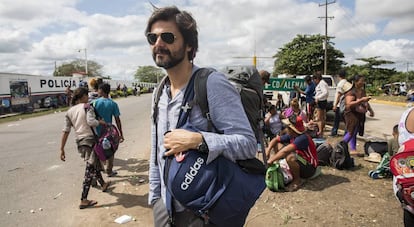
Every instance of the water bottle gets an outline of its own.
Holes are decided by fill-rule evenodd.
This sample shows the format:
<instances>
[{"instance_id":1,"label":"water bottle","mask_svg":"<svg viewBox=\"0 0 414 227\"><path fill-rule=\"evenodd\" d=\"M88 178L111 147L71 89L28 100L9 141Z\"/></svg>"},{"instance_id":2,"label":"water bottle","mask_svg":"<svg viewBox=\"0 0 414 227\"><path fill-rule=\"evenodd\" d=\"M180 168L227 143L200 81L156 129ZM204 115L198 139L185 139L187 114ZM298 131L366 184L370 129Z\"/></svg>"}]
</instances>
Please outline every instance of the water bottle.
<instances>
[{"instance_id":1,"label":"water bottle","mask_svg":"<svg viewBox=\"0 0 414 227\"><path fill-rule=\"evenodd\" d=\"M263 152L262 151L261 143L257 143L257 152L259 153Z\"/></svg>"},{"instance_id":2,"label":"water bottle","mask_svg":"<svg viewBox=\"0 0 414 227\"><path fill-rule=\"evenodd\" d=\"M106 150L111 148L111 146L110 141L106 138L108 137L105 137L102 142L102 146L104 150L105 149Z\"/></svg>"}]
</instances>

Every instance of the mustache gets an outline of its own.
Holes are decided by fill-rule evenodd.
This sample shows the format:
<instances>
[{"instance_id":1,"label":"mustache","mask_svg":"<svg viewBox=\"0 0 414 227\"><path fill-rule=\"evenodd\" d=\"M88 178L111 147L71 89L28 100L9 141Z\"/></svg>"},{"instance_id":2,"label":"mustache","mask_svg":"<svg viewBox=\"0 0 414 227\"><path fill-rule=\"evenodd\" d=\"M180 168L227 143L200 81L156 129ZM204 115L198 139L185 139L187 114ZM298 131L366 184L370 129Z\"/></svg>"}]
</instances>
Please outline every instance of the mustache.
<instances>
[{"instance_id":1,"label":"mustache","mask_svg":"<svg viewBox=\"0 0 414 227\"><path fill-rule=\"evenodd\" d=\"M165 54L170 55L171 53L168 49L160 48L158 47L154 49L154 54Z\"/></svg>"}]
</instances>

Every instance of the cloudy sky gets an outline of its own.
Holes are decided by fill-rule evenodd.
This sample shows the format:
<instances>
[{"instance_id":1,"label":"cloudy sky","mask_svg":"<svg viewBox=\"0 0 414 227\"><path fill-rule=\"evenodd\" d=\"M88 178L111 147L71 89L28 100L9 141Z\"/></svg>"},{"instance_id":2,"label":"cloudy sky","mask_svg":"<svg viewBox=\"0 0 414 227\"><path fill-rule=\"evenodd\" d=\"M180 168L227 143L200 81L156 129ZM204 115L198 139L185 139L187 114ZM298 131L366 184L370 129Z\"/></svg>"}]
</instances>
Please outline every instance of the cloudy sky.
<instances>
[{"instance_id":1,"label":"cloudy sky","mask_svg":"<svg viewBox=\"0 0 414 227\"><path fill-rule=\"evenodd\" d=\"M117 79L131 79L138 66L154 65L144 33L145 27L152 8L148 0L56 0L48 1L0 0L0 72L6 72L36 74L48 76L52 75L55 66L77 59L85 59L85 48L88 60L93 60L104 66L104 74ZM298 34L325 34L325 21L319 17L325 17L324 0L151 0L157 7L175 5L192 13L198 24L199 32L199 51L195 60L196 65L220 67L227 65L251 64L253 55L259 56L257 66L260 69L272 70L273 59L269 58L275 54L280 47L289 42ZM401 71L414 70L414 0L338 0L334 3L328 5L328 16L335 18L328 20L328 35L334 37L335 47L345 53L345 61L349 64L360 64L355 58L379 56L383 59L395 61L394 67Z\"/></svg>"}]
</instances>

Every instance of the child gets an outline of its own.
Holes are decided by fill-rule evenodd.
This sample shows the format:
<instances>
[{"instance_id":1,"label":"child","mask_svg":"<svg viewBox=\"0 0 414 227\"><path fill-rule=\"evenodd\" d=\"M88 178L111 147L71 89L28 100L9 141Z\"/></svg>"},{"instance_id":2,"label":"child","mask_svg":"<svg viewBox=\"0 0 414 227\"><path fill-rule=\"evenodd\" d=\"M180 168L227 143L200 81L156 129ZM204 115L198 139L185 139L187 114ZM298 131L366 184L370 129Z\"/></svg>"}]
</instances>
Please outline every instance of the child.
<instances>
[{"instance_id":1,"label":"child","mask_svg":"<svg viewBox=\"0 0 414 227\"><path fill-rule=\"evenodd\" d=\"M63 131L61 140L60 157L62 161L66 160L65 146L72 127L74 129L76 136L76 140L78 151L86 163L85 174L83 184L83 188L81 196L81 202L79 206L80 209L91 207L97 204L97 201L87 199L93 176L96 177L101 186L104 193L107 190L111 182L105 182L101 175L100 170L102 169L101 164L93 149L95 142L94 134L92 130L97 126L107 124L102 120L96 120L93 108L89 108L88 99L88 89L84 87L80 87L75 90L72 101L72 105L65 115L65 125Z\"/></svg>"},{"instance_id":2,"label":"child","mask_svg":"<svg viewBox=\"0 0 414 227\"><path fill-rule=\"evenodd\" d=\"M390 156L391 157L396 154L399 148L398 138L399 134L398 129L398 124L397 124L393 127L393 131L392 134L393 138L389 139L387 142L388 148L388 152Z\"/></svg>"},{"instance_id":3,"label":"child","mask_svg":"<svg viewBox=\"0 0 414 227\"><path fill-rule=\"evenodd\" d=\"M399 148L398 137L399 134L398 129L398 125L393 126L393 133L392 131L393 138L389 139L387 143L388 147L387 153L384 154L380 162L376 168L375 170L371 170L368 174L371 178L376 179L388 177L391 177L392 175L390 171L390 160L393 155L396 154Z\"/></svg>"}]
</instances>

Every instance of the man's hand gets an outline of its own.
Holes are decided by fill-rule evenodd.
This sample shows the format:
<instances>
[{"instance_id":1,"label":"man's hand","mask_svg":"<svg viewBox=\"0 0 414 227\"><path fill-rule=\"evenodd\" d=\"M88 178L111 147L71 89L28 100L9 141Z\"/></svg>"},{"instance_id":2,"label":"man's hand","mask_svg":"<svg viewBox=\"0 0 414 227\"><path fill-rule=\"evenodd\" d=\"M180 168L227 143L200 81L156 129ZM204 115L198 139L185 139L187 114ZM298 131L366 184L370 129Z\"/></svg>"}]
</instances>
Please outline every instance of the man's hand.
<instances>
[{"instance_id":1,"label":"man's hand","mask_svg":"<svg viewBox=\"0 0 414 227\"><path fill-rule=\"evenodd\" d=\"M165 147L167 151L164 155L167 156L173 155L186 151L190 149L197 149L199 144L202 142L202 136L201 134L197 132L193 132L183 129L174 129L164 135L164 147Z\"/></svg>"}]
</instances>

